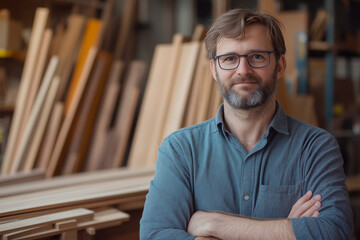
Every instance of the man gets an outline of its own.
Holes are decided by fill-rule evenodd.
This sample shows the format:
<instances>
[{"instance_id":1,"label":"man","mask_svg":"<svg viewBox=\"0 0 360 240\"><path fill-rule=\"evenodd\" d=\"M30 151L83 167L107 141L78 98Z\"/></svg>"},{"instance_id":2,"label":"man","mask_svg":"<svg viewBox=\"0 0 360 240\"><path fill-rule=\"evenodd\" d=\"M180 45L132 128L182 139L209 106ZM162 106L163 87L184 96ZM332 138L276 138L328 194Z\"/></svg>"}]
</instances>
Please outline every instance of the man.
<instances>
[{"instance_id":1,"label":"man","mask_svg":"<svg viewBox=\"0 0 360 240\"><path fill-rule=\"evenodd\" d=\"M212 25L205 39L206 47L210 59L210 67L224 101L215 118L194 126L182 129L168 136L159 148L155 178L151 183L140 225L140 239L307 239L349 239L352 232L352 214L346 189L342 158L336 140L327 132L294 119L285 114L275 98L277 80L282 76L286 66L284 41L279 22L271 16L236 8L220 16Z\"/></svg>"}]
</instances>

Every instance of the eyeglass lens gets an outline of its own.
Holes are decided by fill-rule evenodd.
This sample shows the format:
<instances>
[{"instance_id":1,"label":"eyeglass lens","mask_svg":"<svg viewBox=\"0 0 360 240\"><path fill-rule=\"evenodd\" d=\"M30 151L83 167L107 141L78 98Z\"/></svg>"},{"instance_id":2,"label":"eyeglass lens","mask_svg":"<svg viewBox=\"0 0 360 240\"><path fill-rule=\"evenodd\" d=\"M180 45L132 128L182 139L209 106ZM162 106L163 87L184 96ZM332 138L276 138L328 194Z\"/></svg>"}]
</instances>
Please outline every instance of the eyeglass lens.
<instances>
[{"instance_id":1,"label":"eyeglass lens","mask_svg":"<svg viewBox=\"0 0 360 240\"><path fill-rule=\"evenodd\" d=\"M218 58L219 64L222 69L232 69L237 68L240 62L240 60L241 56L242 56L246 57L248 62L251 67L258 68L264 67L268 65L269 63L269 55L271 55L267 52L253 52L246 55L241 55L229 54L221 56Z\"/></svg>"}]
</instances>

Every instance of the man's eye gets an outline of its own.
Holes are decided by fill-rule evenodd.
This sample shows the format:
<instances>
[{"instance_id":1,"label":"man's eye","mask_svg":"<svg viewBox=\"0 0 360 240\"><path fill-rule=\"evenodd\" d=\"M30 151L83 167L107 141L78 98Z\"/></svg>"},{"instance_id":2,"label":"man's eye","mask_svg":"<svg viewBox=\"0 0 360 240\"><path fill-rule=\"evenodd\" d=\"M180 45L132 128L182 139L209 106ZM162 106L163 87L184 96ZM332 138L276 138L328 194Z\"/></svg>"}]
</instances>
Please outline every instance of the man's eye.
<instances>
[{"instance_id":1,"label":"man's eye","mask_svg":"<svg viewBox=\"0 0 360 240\"><path fill-rule=\"evenodd\" d=\"M225 57L223 61L226 62L231 62L236 61L236 57L234 56L229 56Z\"/></svg>"},{"instance_id":2,"label":"man's eye","mask_svg":"<svg viewBox=\"0 0 360 240\"><path fill-rule=\"evenodd\" d=\"M264 56L260 54L251 54L253 55L249 55L250 60L254 60L259 61L260 60L264 60Z\"/></svg>"}]
</instances>

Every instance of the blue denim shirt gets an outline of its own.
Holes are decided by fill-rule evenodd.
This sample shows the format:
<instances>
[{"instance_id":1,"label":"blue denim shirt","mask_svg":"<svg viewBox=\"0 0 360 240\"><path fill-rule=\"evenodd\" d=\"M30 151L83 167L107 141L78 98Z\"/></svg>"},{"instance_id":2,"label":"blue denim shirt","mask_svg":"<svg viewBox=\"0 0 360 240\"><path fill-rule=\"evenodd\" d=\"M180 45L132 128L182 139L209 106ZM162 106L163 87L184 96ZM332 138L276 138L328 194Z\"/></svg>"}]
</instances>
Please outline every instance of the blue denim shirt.
<instances>
[{"instance_id":1,"label":"blue denim shirt","mask_svg":"<svg viewBox=\"0 0 360 240\"><path fill-rule=\"evenodd\" d=\"M348 195L346 191L342 157L335 138L326 131L299 121L285 114L279 103L273 119L266 133L261 140L248 154L235 136L225 129L223 121L223 106L221 106L216 117L205 122L179 130L169 135L163 142L159 149L155 176L150 186L140 224L140 238L145 240L154 239L174 240L179 239L195 239L186 232L188 221L193 213L198 210L209 211L220 211L255 218L277 219L287 217L294 203L309 190L322 196L322 206L320 210L320 216L316 218L310 217L291 219L293 229L297 239L321 239L332 240L349 239L352 233L352 215Z\"/></svg>"}]
</instances>

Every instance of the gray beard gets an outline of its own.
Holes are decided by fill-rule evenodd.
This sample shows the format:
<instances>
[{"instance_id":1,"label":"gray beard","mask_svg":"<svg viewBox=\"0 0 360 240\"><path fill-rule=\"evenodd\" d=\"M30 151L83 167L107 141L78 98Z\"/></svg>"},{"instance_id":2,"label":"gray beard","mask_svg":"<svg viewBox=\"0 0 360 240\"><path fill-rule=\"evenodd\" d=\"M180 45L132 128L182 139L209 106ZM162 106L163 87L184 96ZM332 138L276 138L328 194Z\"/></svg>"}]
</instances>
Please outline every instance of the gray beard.
<instances>
[{"instance_id":1,"label":"gray beard","mask_svg":"<svg viewBox=\"0 0 360 240\"><path fill-rule=\"evenodd\" d=\"M269 96L263 88L259 87L259 88L255 90L251 96L247 98L245 98L241 96L236 93L231 89L226 92L225 93L221 92L222 97L226 100L228 104L234 108L238 109L247 110L263 105L267 100Z\"/></svg>"},{"instance_id":2,"label":"gray beard","mask_svg":"<svg viewBox=\"0 0 360 240\"><path fill-rule=\"evenodd\" d=\"M275 94L277 82L276 76L277 74L277 64L273 73L272 80L274 81L271 85L267 86L260 86L254 91L250 97L243 97L238 94L231 89L226 89L221 86L220 79L216 69L217 81L217 85L219 92L226 102L232 107L236 109L247 110L260 106L266 103L269 98ZM255 80L255 77L245 77Z\"/></svg>"}]
</instances>

